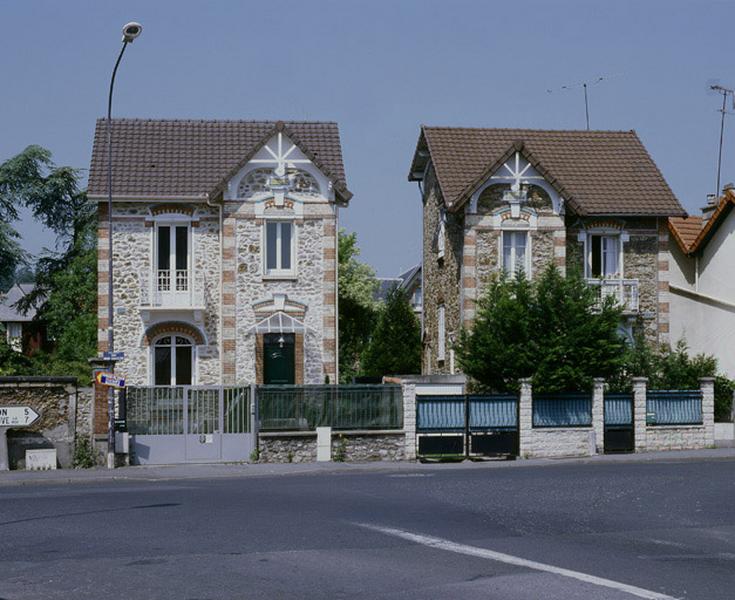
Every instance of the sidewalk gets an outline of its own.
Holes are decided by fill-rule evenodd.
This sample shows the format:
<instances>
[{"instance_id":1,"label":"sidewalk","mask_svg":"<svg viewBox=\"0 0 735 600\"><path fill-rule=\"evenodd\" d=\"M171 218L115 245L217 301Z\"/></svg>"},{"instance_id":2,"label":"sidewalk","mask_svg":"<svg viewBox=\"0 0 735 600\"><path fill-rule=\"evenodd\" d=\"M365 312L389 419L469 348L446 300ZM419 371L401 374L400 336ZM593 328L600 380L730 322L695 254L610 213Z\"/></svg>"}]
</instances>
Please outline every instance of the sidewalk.
<instances>
[{"instance_id":1,"label":"sidewalk","mask_svg":"<svg viewBox=\"0 0 735 600\"><path fill-rule=\"evenodd\" d=\"M416 462L320 463L256 464L194 464L159 466L139 466L121 467L114 470L99 468L79 470L63 469L52 471L11 471L0 473L0 487L25 485L83 483L118 481L156 481L284 476L289 475L412 472L420 472L465 469L481 469L516 468L583 464L674 462L716 460L735 460L735 447L699 450L658 452L634 454L602 455L579 458L467 461L460 463L420 463Z\"/></svg>"}]
</instances>

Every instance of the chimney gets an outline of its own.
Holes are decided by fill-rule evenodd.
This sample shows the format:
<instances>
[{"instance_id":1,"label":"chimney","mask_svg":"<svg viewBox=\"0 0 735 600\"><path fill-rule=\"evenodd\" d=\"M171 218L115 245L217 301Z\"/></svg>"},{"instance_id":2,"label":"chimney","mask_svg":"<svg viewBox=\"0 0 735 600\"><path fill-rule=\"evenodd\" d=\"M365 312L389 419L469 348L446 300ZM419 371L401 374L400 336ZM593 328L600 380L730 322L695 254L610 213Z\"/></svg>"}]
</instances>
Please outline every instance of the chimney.
<instances>
[{"instance_id":1,"label":"chimney","mask_svg":"<svg viewBox=\"0 0 735 600\"><path fill-rule=\"evenodd\" d=\"M719 204L719 198L714 194L707 194L707 205L701 209L702 213L703 225L707 223ZM723 188L723 195L730 191L735 191L735 184L731 183L727 183Z\"/></svg>"}]
</instances>

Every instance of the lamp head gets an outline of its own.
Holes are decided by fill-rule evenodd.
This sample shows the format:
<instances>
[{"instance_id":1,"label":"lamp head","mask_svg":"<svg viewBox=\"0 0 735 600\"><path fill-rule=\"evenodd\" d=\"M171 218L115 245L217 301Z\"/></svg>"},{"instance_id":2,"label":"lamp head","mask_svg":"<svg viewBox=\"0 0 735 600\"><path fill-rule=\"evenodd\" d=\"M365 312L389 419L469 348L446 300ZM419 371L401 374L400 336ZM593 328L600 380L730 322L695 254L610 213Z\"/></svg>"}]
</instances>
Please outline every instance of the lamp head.
<instances>
[{"instance_id":1,"label":"lamp head","mask_svg":"<svg viewBox=\"0 0 735 600\"><path fill-rule=\"evenodd\" d=\"M129 22L124 26L122 31L123 35L122 41L127 43L131 43L141 34L142 30L142 24L135 22Z\"/></svg>"}]
</instances>

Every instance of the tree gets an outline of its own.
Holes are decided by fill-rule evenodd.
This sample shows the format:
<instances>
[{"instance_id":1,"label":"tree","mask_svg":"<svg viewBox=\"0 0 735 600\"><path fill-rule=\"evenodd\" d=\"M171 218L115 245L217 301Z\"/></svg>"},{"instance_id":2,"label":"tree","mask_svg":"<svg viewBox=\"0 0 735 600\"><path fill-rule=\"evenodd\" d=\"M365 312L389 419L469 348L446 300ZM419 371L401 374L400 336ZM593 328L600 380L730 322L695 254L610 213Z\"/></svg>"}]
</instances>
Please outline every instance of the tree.
<instances>
[{"instance_id":1,"label":"tree","mask_svg":"<svg viewBox=\"0 0 735 600\"><path fill-rule=\"evenodd\" d=\"M49 151L39 146L29 146L23 152L0 165L0 212L14 219L18 216L17 207L25 206L31 209L35 217L57 235L55 250L46 250L35 265L35 288L18 305L22 311L34 306L37 310L36 319L47 323L50 336L55 340L55 347L49 354L43 353L33 359L34 373L90 375L86 360L96 353L96 303L97 299L96 236L95 207L88 200L85 192L79 188L79 171L69 167L57 167L53 162ZM16 272L21 260L5 260ZM4 239L0 229L0 251ZM0 276L4 264L0 259Z\"/></svg>"},{"instance_id":2,"label":"tree","mask_svg":"<svg viewBox=\"0 0 735 600\"><path fill-rule=\"evenodd\" d=\"M408 374L421 372L421 341L420 324L410 304L408 295L396 285L388 294L385 304L380 308L378 321L361 361L361 370L363 374L378 377L389 374Z\"/></svg>"},{"instance_id":3,"label":"tree","mask_svg":"<svg viewBox=\"0 0 735 600\"><path fill-rule=\"evenodd\" d=\"M576 272L564 278L553 265L547 268L538 280L530 283L520 271L514 278L501 273L492 280L479 303L477 316L472 330L460 332L456 350L459 363L465 373L472 377L481 387L498 392L516 390L519 378L532 377L535 391L543 392L588 389L594 377L610 377L619 371L624 359L625 342L617 333L621 310L609 299L599 306L594 292Z\"/></svg>"},{"instance_id":4,"label":"tree","mask_svg":"<svg viewBox=\"0 0 735 600\"><path fill-rule=\"evenodd\" d=\"M377 306L374 296L378 286L373 269L357 259L360 253L355 233L348 234L341 228L338 237L338 258L339 336L339 365L341 382L350 382L359 371L360 357L370 337L377 312Z\"/></svg>"}]
</instances>

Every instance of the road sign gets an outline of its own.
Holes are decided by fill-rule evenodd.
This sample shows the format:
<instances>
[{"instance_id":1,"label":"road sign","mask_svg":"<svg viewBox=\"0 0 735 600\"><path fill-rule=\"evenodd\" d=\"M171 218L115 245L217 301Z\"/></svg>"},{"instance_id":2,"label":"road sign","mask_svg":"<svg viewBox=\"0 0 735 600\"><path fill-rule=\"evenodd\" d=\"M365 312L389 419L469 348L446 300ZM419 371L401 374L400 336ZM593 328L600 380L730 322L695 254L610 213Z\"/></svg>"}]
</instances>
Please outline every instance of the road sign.
<instances>
[{"instance_id":1,"label":"road sign","mask_svg":"<svg viewBox=\"0 0 735 600\"><path fill-rule=\"evenodd\" d=\"M102 354L102 358L106 360L112 360L116 361L118 360L122 360L126 357L124 352L103 352Z\"/></svg>"},{"instance_id":2,"label":"road sign","mask_svg":"<svg viewBox=\"0 0 735 600\"><path fill-rule=\"evenodd\" d=\"M23 427L28 426L35 422L40 416L33 408L25 406L8 406L6 407L0 407L0 427Z\"/></svg>"},{"instance_id":3,"label":"road sign","mask_svg":"<svg viewBox=\"0 0 735 600\"><path fill-rule=\"evenodd\" d=\"M119 388L125 388L125 379L121 377L118 377L111 373L107 372L98 372L96 376L96 380L98 384Z\"/></svg>"}]
</instances>

